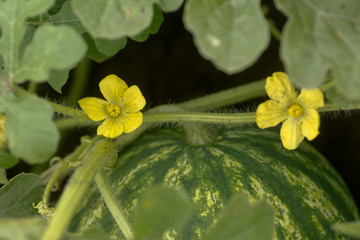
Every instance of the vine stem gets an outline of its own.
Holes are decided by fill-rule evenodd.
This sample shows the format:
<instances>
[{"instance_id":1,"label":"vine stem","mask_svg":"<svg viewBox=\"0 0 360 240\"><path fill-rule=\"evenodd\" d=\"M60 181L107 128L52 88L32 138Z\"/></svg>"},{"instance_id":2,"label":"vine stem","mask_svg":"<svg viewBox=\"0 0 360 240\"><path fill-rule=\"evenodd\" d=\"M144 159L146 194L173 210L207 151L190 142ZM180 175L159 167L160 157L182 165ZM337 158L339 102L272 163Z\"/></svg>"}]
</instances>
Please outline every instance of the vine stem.
<instances>
[{"instance_id":1,"label":"vine stem","mask_svg":"<svg viewBox=\"0 0 360 240\"><path fill-rule=\"evenodd\" d=\"M99 140L95 142L92 148L87 152L83 158L83 162L81 166L77 168L77 169L67 185L56 207L53 217L47 227L42 237L42 240L59 240L67 229L75 213L94 177L103 164L111 158L117 157L117 149L111 140L97 137Z\"/></svg>"},{"instance_id":2,"label":"vine stem","mask_svg":"<svg viewBox=\"0 0 360 240\"><path fill-rule=\"evenodd\" d=\"M96 183L101 194L108 208L122 232L127 240L133 239L133 235L134 237L132 226L129 221L124 210L123 210L112 189L107 179L105 172L101 170L96 174L95 179Z\"/></svg>"},{"instance_id":3,"label":"vine stem","mask_svg":"<svg viewBox=\"0 0 360 240\"><path fill-rule=\"evenodd\" d=\"M80 119L90 120L89 119L85 113L81 110L75 109L58 104L50 101L47 102L51 105L51 106L55 112L68 116Z\"/></svg>"},{"instance_id":4,"label":"vine stem","mask_svg":"<svg viewBox=\"0 0 360 240\"><path fill-rule=\"evenodd\" d=\"M217 113L195 112L181 112L177 111L175 112L169 111L171 112L161 111L162 112L154 111L150 111L143 114L143 123L153 124L158 123L183 122L205 123L210 124L239 124L250 123L255 122L256 114L255 112L243 113ZM94 126L99 124L99 122L90 121L87 117L87 119L83 118L79 119L75 118L69 118L56 121L56 125L61 129L68 128L75 126ZM318 109L319 112L323 112L336 111L357 109L359 108L339 108L338 106L331 104L327 104L322 108Z\"/></svg>"},{"instance_id":5,"label":"vine stem","mask_svg":"<svg viewBox=\"0 0 360 240\"><path fill-rule=\"evenodd\" d=\"M75 104L79 98L81 98L84 94L85 89L86 91L86 86L90 72L92 62L91 61L88 57L85 57L78 65L74 74L73 81L71 81L70 91L69 92L67 100L68 104L71 105Z\"/></svg>"},{"instance_id":6,"label":"vine stem","mask_svg":"<svg viewBox=\"0 0 360 240\"><path fill-rule=\"evenodd\" d=\"M195 122L202 123L223 124L241 124L255 122L255 112L245 113L230 113L226 114L222 113L204 113L182 112L162 112L160 113L152 113L144 114L144 118L143 122L148 123L174 122Z\"/></svg>"}]
</instances>

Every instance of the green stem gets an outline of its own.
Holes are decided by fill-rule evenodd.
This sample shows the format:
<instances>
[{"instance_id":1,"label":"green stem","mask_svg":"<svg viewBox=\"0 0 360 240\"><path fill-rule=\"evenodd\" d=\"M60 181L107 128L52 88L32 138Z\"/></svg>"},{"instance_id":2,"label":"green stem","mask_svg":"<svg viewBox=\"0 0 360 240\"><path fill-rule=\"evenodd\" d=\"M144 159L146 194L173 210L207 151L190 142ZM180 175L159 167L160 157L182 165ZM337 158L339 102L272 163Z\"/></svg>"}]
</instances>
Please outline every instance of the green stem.
<instances>
[{"instance_id":1,"label":"green stem","mask_svg":"<svg viewBox=\"0 0 360 240\"><path fill-rule=\"evenodd\" d=\"M38 84L36 82L30 81L28 85L27 91L30 93L36 93L37 88Z\"/></svg>"},{"instance_id":2,"label":"green stem","mask_svg":"<svg viewBox=\"0 0 360 240\"><path fill-rule=\"evenodd\" d=\"M122 208L119 202L114 194L110 185L107 179L105 172L101 170L96 174L95 179L96 183L101 194L107 206L122 232L127 240L133 239L133 231L132 226L129 221L124 210Z\"/></svg>"},{"instance_id":3,"label":"green stem","mask_svg":"<svg viewBox=\"0 0 360 240\"><path fill-rule=\"evenodd\" d=\"M48 102L52 107L54 111L60 114L81 119L89 119L85 113L81 110L75 109L68 107L49 101Z\"/></svg>"},{"instance_id":4,"label":"green stem","mask_svg":"<svg viewBox=\"0 0 360 240\"><path fill-rule=\"evenodd\" d=\"M49 168L40 175L42 179L45 183L48 182L52 181L57 170L63 167L61 166L65 163L75 162L80 161L83 156L88 152L90 147L94 144L94 142L100 138L99 136L95 137L96 138L91 139L87 136L83 136L82 138L81 136L81 143L72 154L68 156L62 161L55 164L51 167ZM67 175L67 173L63 171L61 175Z\"/></svg>"},{"instance_id":5,"label":"green stem","mask_svg":"<svg viewBox=\"0 0 360 240\"><path fill-rule=\"evenodd\" d=\"M221 124L239 124L255 122L255 112L245 113L230 113L226 114L222 113L205 113L183 112L163 112L159 113L152 113L144 114L144 118L143 123L150 123L173 122L195 122L200 123Z\"/></svg>"},{"instance_id":6,"label":"green stem","mask_svg":"<svg viewBox=\"0 0 360 240\"><path fill-rule=\"evenodd\" d=\"M68 104L71 105L75 104L83 95L86 88L86 84L89 76L89 70L91 66L91 61L89 58L85 57L79 64L76 69L73 80L71 83L70 90L67 100Z\"/></svg>"},{"instance_id":7,"label":"green stem","mask_svg":"<svg viewBox=\"0 0 360 240\"><path fill-rule=\"evenodd\" d=\"M270 27L270 30L272 35L277 41L281 42L281 32L276 26L275 22L271 19L267 19L269 27Z\"/></svg>"},{"instance_id":8,"label":"green stem","mask_svg":"<svg viewBox=\"0 0 360 240\"><path fill-rule=\"evenodd\" d=\"M360 106L356 107L340 107L336 105L330 103L326 104L325 105L325 106L317 110L320 112L325 112L338 111L351 110L355 110L360 109Z\"/></svg>"},{"instance_id":9,"label":"green stem","mask_svg":"<svg viewBox=\"0 0 360 240\"><path fill-rule=\"evenodd\" d=\"M80 204L87 190L101 166L110 158L116 157L117 151L112 141L108 139L101 139L96 141L90 150L86 154L83 160L83 164L79 167L77 169L67 185L57 205L53 216L42 237L42 240L59 240L67 229L71 220Z\"/></svg>"},{"instance_id":10,"label":"green stem","mask_svg":"<svg viewBox=\"0 0 360 240\"><path fill-rule=\"evenodd\" d=\"M147 123L154 124L158 123L181 122L192 122L214 124L241 124L255 122L255 112L243 113L214 113L192 112L164 112L150 111L143 114L143 123ZM87 119L81 119L70 118L66 119L61 119L55 122L60 129L67 128L77 126L86 126L97 125L99 122L90 121ZM319 109L319 112L338 111L342 110L346 110L359 109L360 107L356 108L341 108L335 105L331 104L325 104L324 108ZM146 127L141 130L141 133L145 131ZM135 132L140 136L140 131ZM152 125L147 125L148 128ZM124 135L128 137L128 134Z\"/></svg>"},{"instance_id":11,"label":"green stem","mask_svg":"<svg viewBox=\"0 0 360 240\"><path fill-rule=\"evenodd\" d=\"M44 204L48 205L48 200L51 190L55 183L63 172L66 170L66 167L63 163L59 168L56 169L55 173L51 175L51 177L45 189L43 196L43 200Z\"/></svg>"},{"instance_id":12,"label":"green stem","mask_svg":"<svg viewBox=\"0 0 360 240\"><path fill-rule=\"evenodd\" d=\"M74 127L87 126L93 126L99 124L98 122L95 122L88 119L70 118L63 118L65 119L61 119L55 120L55 125L60 129L66 129Z\"/></svg>"},{"instance_id":13,"label":"green stem","mask_svg":"<svg viewBox=\"0 0 360 240\"><path fill-rule=\"evenodd\" d=\"M75 109L58 104L48 100L44 99L46 101L50 104L54 111L60 114L61 114L72 117L82 119L89 119L85 113L81 110ZM16 90L17 94L23 95L30 94L29 92L15 85L12 85L12 88Z\"/></svg>"}]
</instances>

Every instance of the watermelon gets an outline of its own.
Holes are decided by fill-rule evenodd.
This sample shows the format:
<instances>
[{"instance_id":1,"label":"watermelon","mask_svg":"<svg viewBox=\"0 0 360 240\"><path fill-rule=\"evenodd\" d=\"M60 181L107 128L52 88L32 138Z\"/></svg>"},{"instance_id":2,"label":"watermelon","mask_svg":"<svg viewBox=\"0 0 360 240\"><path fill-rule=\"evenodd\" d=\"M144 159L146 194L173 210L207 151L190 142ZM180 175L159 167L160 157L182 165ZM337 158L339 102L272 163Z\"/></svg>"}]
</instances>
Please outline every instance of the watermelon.
<instances>
[{"instance_id":1,"label":"watermelon","mask_svg":"<svg viewBox=\"0 0 360 240\"><path fill-rule=\"evenodd\" d=\"M265 199L275 208L275 226L274 239L346 239L346 237L331 230L330 225L335 222L353 221L359 218L358 211L345 183L328 161L308 143L303 142L297 150L291 151L285 149L281 144L278 131L259 130L255 127L247 126L234 129L213 129L209 133L214 137L199 144L199 141L191 141L180 128L163 129L149 133L139 138L121 152L117 165L109 174L109 181L130 220L138 199L145 190L155 185L176 186L186 190L194 203L195 212L191 220L181 231L169 230L165 235L165 239L200 239L214 223L230 196L236 192L245 192L254 204L261 199ZM116 239L124 239L122 234L105 205L98 191L94 188L90 193L87 201L74 219L71 227L71 231L83 231L93 226L100 226Z\"/></svg>"}]
</instances>

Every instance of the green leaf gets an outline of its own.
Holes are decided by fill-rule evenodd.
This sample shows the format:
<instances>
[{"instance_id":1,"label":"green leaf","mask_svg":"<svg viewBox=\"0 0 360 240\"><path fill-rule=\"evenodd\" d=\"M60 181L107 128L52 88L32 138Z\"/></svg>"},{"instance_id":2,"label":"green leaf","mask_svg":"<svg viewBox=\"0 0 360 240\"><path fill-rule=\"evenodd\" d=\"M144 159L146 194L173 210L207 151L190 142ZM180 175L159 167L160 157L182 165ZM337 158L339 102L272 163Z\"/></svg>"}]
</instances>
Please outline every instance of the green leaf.
<instances>
[{"instance_id":1,"label":"green leaf","mask_svg":"<svg viewBox=\"0 0 360 240\"><path fill-rule=\"evenodd\" d=\"M219 69L229 74L237 73L254 63L268 45L270 37L267 23L262 13L260 4L260 0L231 0L233 1L215 0L211 1L207 0L188 0L185 5L184 20L185 27L193 34L195 44L203 57L211 61Z\"/></svg>"},{"instance_id":2,"label":"green leaf","mask_svg":"<svg viewBox=\"0 0 360 240\"><path fill-rule=\"evenodd\" d=\"M121 38L116 40L96 39L95 41L95 45L99 51L100 52L105 55L109 57L113 56L114 55L120 50L125 47L127 43L127 39L125 38Z\"/></svg>"},{"instance_id":3,"label":"green leaf","mask_svg":"<svg viewBox=\"0 0 360 240\"><path fill-rule=\"evenodd\" d=\"M94 228L96 227L88 229L81 233L81 235L77 234L71 234L67 233L64 239L65 240L69 239L70 240L109 240L113 239L107 234L103 232L105 231L101 228Z\"/></svg>"},{"instance_id":4,"label":"green leaf","mask_svg":"<svg viewBox=\"0 0 360 240\"><path fill-rule=\"evenodd\" d=\"M71 1L74 13L78 16L84 26L95 40L96 38L113 40L128 36L135 36L139 34L151 25L154 13L153 12L153 4L155 3L159 5L163 10L168 12L177 10L182 4L183 0L73 0Z\"/></svg>"},{"instance_id":5,"label":"green leaf","mask_svg":"<svg viewBox=\"0 0 360 240\"><path fill-rule=\"evenodd\" d=\"M6 152L0 150L0 168L9 169L16 165L19 161L20 160L10 154Z\"/></svg>"},{"instance_id":6,"label":"green leaf","mask_svg":"<svg viewBox=\"0 0 360 240\"><path fill-rule=\"evenodd\" d=\"M340 93L336 90L337 89L333 87L331 88L325 92L327 100L328 100L332 103L340 107L347 108L358 108L360 105L360 99L351 99L346 95L344 95Z\"/></svg>"},{"instance_id":7,"label":"green leaf","mask_svg":"<svg viewBox=\"0 0 360 240\"><path fill-rule=\"evenodd\" d=\"M42 180L38 175L32 174L22 173L12 178L6 185L0 188L0 217L26 217L33 216L38 214L36 209L32 205L33 203L37 203L41 200L45 185Z\"/></svg>"},{"instance_id":8,"label":"green leaf","mask_svg":"<svg viewBox=\"0 0 360 240\"><path fill-rule=\"evenodd\" d=\"M0 169L0 185L2 184L6 184L8 181L6 174L6 173L5 169L1 168Z\"/></svg>"},{"instance_id":9,"label":"green leaf","mask_svg":"<svg viewBox=\"0 0 360 240\"><path fill-rule=\"evenodd\" d=\"M80 20L74 15L69 1L58 0L56 4L57 5L52 8L52 12L57 12L53 15L45 14L41 20L42 22L49 23L53 25L66 25L72 27L79 35L87 31L81 24ZM53 89L59 93L62 93L61 89L65 84L67 82L70 70L75 67L75 64L71 66L62 70L51 70L48 78L48 82Z\"/></svg>"},{"instance_id":10,"label":"green leaf","mask_svg":"<svg viewBox=\"0 0 360 240\"><path fill-rule=\"evenodd\" d=\"M83 36L88 46L87 57L99 63L100 63L110 58L110 57L106 55L99 51L99 50L96 46L95 40L87 33L84 33Z\"/></svg>"},{"instance_id":11,"label":"green leaf","mask_svg":"<svg viewBox=\"0 0 360 240\"><path fill-rule=\"evenodd\" d=\"M359 78L360 72L360 23L359 19L360 1L354 0L346 0L338 1L334 0L324 1L316 1L300 0L296 1L280 0L276 0L277 7L289 18L284 28L281 44L281 55L286 70L294 83L300 87L311 88L317 87L321 84L329 70L337 81L336 88L337 93L342 96L346 96L350 100L360 100L360 82Z\"/></svg>"},{"instance_id":12,"label":"green leaf","mask_svg":"<svg viewBox=\"0 0 360 240\"><path fill-rule=\"evenodd\" d=\"M67 26L59 26L43 25L38 28L31 43L28 45L16 71L13 75L12 82L21 83L28 79L39 82L44 81L49 77L49 71L53 69L57 70L68 69L80 60L84 55L86 51L86 45L79 35L71 28Z\"/></svg>"},{"instance_id":13,"label":"green leaf","mask_svg":"<svg viewBox=\"0 0 360 240\"><path fill-rule=\"evenodd\" d=\"M71 5L69 1L66 1L62 6L60 10L56 14L52 15L47 15L47 17L45 21L54 25L60 25L58 24L70 26L74 28L79 34L86 32L86 29L82 26L80 21L78 17L75 16L72 10Z\"/></svg>"},{"instance_id":14,"label":"green leaf","mask_svg":"<svg viewBox=\"0 0 360 240\"><path fill-rule=\"evenodd\" d=\"M127 43L127 39L125 38L114 40L97 39L95 40L87 33L86 33L82 35L87 43L88 47L88 49L87 56L91 59L99 63L104 61L107 60L114 55L120 50L125 47Z\"/></svg>"},{"instance_id":15,"label":"green leaf","mask_svg":"<svg viewBox=\"0 0 360 240\"><path fill-rule=\"evenodd\" d=\"M139 33L150 25L153 16L152 1L148 0L73 0L71 1L74 12L82 22L84 26L94 38L117 39L122 37L135 35Z\"/></svg>"},{"instance_id":16,"label":"green leaf","mask_svg":"<svg viewBox=\"0 0 360 240\"><path fill-rule=\"evenodd\" d=\"M0 28L1 32L0 45L0 55L2 55L4 63L4 69L0 71L0 75L10 76L10 80L12 80L12 74L16 73L16 68L19 60L20 52L19 53L21 43L25 33L25 25L24 23L27 18L38 15L46 10L54 4L54 0L4 0L0 2Z\"/></svg>"},{"instance_id":17,"label":"green leaf","mask_svg":"<svg viewBox=\"0 0 360 240\"><path fill-rule=\"evenodd\" d=\"M163 10L165 12L170 12L178 10L181 6L184 0L154 0L154 2L160 6Z\"/></svg>"},{"instance_id":18,"label":"green leaf","mask_svg":"<svg viewBox=\"0 0 360 240\"><path fill-rule=\"evenodd\" d=\"M264 200L255 205L251 205L248 198L245 194L236 194L229 202L225 208L221 216L216 223L210 230L203 239L206 240L217 240L221 239L232 240L256 240L260 239L264 240L268 239L273 240L274 225L274 209L266 202Z\"/></svg>"},{"instance_id":19,"label":"green leaf","mask_svg":"<svg viewBox=\"0 0 360 240\"><path fill-rule=\"evenodd\" d=\"M61 7L62 9L63 4L69 1L70 0L56 0L54 4L48 11L50 14L55 14L60 11Z\"/></svg>"},{"instance_id":20,"label":"green leaf","mask_svg":"<svg viewBox=\"0 0 360 240\"><path fill-rule=\"evenodd\" d=\"M143 42L147 40L150 34L154 34L158 32L161 25L164 19L160 8L156 6L154 8L154 14L152 22L150 26L138 35L131 37L131 39L139 42Z\"/></svg>"},{"instance_id":21,"label":"green leaf","mask_svg":"<svg viewBox=\"0 0 360 240\"><path fill-rule=\"evenodd\" d=\"M138 240L154 240L161 239L165 231L170 228L181 228L185 223L191 214L191 202L187 195L184 192L174 188L164 188L160 187L152 190L145 194L135 210L134 217L135 239Z\"/></svg>"},{"instance_id":22,"label":"green leaf","mask_svg":"<svg viewBox=\"0 0 360 240\"><path fill-rule=\"evenodd\" d=\"M356 221L354 222L340 223L336 223L332 225L332 229L339 232L355 238L360 238L360 221Z\"/></svg>"},{"instance_id":23,"label":"green leaf","mask_svg":"<svg viewBox=\"0 0 360 240\"><path fill-rule=\"evenodd\" d=\"M15 156L24 159L27 163L32 164L41 163L47 161L56 152L59 139L59 133L55 125L52 120L53 110L46 101L32 95L24 95L17 98L11 94L7 94L4 102L5 106L5 113L7 118L6 127L6 131L8 135L8 145L11 153Z\"/></svg>"},{"instance_id":24,"label":"green leaf","mask_svg":"<svg viewBox=\"0 0 360 240\"><path fill-rule=\"evenodd\" d=\"M41 217L35 217L27 218L23 217L21 218L0 218L0 239L3 240L37 240L41 239L42 232L43 232L46 226L46 220Z\"/></svg>"},{"instance_id":25,"label":"green leaf","mask_svg":"<svg viewBox=\"0 0 360 240\"><path fill-rule=\"evenodd\" d=\"M59 93L62 93L62 87L64 86L68 79L70 69L66 69L64 70L51 70L49 74L48 82L53 89Z\"/></svg>"}]
</instances>

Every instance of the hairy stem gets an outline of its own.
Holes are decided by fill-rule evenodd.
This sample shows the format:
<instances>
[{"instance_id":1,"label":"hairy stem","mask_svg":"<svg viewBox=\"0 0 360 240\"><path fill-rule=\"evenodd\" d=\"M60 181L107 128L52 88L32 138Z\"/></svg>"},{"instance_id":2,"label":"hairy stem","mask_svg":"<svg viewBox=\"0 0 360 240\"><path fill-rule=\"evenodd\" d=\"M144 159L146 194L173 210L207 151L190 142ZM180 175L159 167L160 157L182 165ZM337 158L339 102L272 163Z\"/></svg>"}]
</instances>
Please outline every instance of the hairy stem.
<instances>
[{"instance_id":1,"label":"hairy stem","mask_svg":"<svg viewBox=\"0 0 360 240\"><path fill-rule=\"evenodd\" d=\"M112 141L108 139L100 139L94 143L91 149L87 152L83 158L83 163L75 172L71 178L58 203L55 210L54 215L46 229L42 237L42 240L59 240L67 229L71 220L75 213L93 179L98 171L107 160L116 156L117 151Z\"/></svg>"},{"instance_id":2,"label":"hairy stem","mask_svg":"<svg viewBox=\"0 0 360 240\"><path fill-rule=\"evenodd\" d=\"M193 122L200 123L223 124L241 124L255 122L255 112L245 113L230 113L226 114L222 113L204 113L182 112L171 112L169 113L163 112L159 113L154 113L144 114L144 122L147 123L175 122Z\"/></svg>"},{"instance_id":3,"label":"hairy stem","mask_svg":"<svg viewBox=\"0 0 360 240\"><path fill-rule=\"evenodd\" d=\"M54 111L60 114L61 114L72 117L81 119L85 119L87 120L89 119L85 113L81 110L75 109L68 107L49 101L49 103L52 107Z\"/></svg>"},{"instance_id":4,"label":"hairy stem","mask_svg":"<svg viewBox=\"0 0 360 240\"><path fill-rule=\"evenodd\" d=\"M133 231L132 226L129 221L124 210L123 210L112 189L107 179L105 172L101 170L96 174L95 179L96 183L101 194L108 208L122 232L127 240L133 239Z\"/></svg>"}]
</instances>

